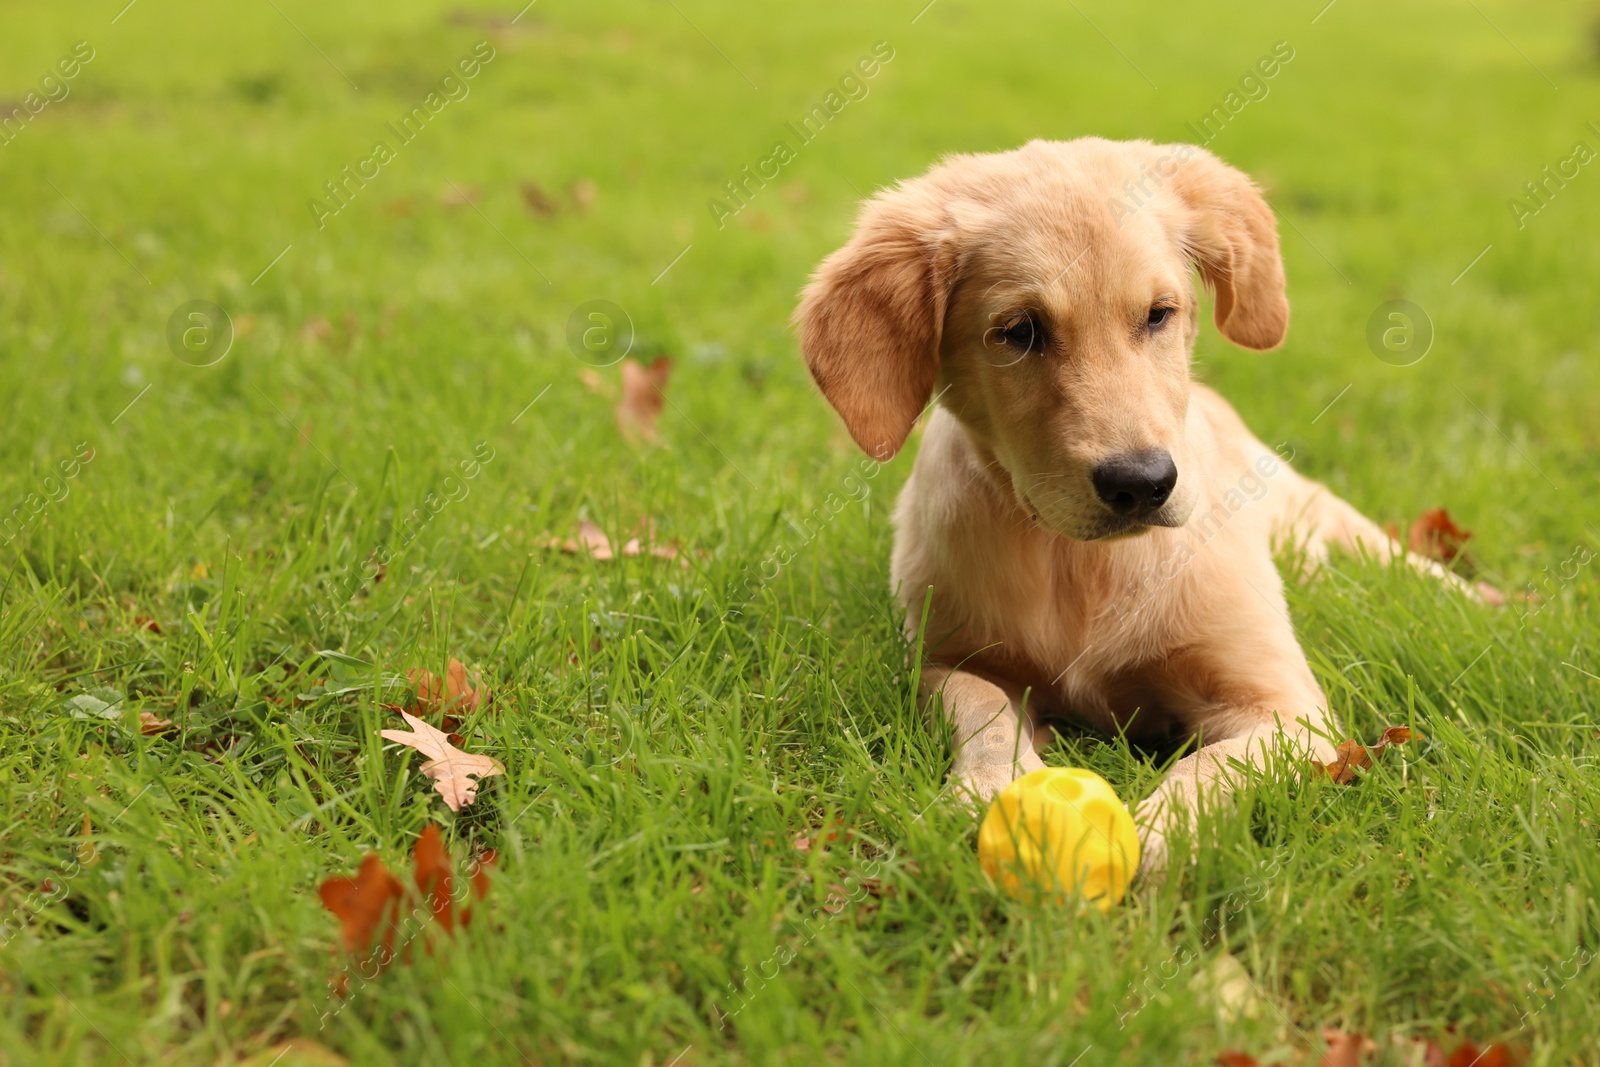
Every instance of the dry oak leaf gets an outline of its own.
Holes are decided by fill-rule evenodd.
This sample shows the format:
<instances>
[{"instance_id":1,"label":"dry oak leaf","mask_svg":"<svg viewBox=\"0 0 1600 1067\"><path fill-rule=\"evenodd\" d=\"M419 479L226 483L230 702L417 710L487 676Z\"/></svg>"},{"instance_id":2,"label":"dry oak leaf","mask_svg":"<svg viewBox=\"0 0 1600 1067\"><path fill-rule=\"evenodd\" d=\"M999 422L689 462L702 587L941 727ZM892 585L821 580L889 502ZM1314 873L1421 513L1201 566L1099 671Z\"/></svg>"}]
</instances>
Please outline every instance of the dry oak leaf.
<instances>
[{"instance_id":1,"label":"dry oak leaf","mask_svg":"<svg viewBox=\"0 0 1600 1067\"><path fill-rule=\"evenodd\" d=\"M596 560L607 561L615 558L609 538L596 524L587 519L581 519L578 524L578 535L576 539L552 539L549 547L571 554L583 551Z\"/></svg>"},{"instance_id":2,"label":"dry oak leaf","mask_svg":"<svg viewBox=\"0 0 1600 1067\"><path fill-rule=\"evenodd\" d=\"M656 558L675 559L679 557L679 548L673 544L654 544L654 522L647 518L640 523L650 541L647 549L638 536L632 537L619 549L613 549L610 539L596 524L586 518L579 521L577 538L551 538L549 548L572 554L583 552L599 561L610 561L618 557L636 557L647 554ZM682 564L688 567L688 561L683 559Z\"/></svg>"},{"instance_id":3,"label":"dry oak leaf","mask_svg":"<svg viewBox=\"0 0 1600 1067\"><path fill-rule=\"evenodd\" d=\"M147 711L140 711L139 716L141 733L146 736L157 735L171 730L173 726L171 721L157 717L154 713Z\"/></svg>"},{"instance_id":4,"label":"dry oak leaf","mask_svg":"<svg viewBox=\"0 0 1600 1067\"><path fill-rule=\"evenodd\" d=\"M459 810L475 801L479 784L476 778L504 773L504 765L488 755L468 753L454 747L449 740L449 735L403 710L400 714L412 728L411 732L394 729L380 730L382 737L417 750L430 758L418 769L435 782L433 786L453 812Z\"/></svg>"},{"instance_id":5,"label":"dry oak leaf","mask_svg":"<svg viewBox=\"0 0 1600 1067\"><path fill-rule=\"evenodd\" d=\"M474 714L486 701L487 691L472 688L466 667L460 661L452 657L448 663L446 675L443 680L423 668L413 668L407 671L407 679L417 692L413 709L428 713L444 712L446 729L451 729L456 717Z\"/></svg>"},{"instance_id":6,"label":"dry oak leaf","mask_svg":"<svg viewBox=\"0 0 1600 1067\"><path fill-rule=\"evenodd\" d=\"M653 443L659 438L655 423L665 404L665 392L675 363L671 357L659 356L647 366L627 358L621 361L622 397L613 411L620 431L626 440Z\"/></svg>"},{"instance_id":7,"label":"dry oak leaf","mask_svg":"<svg viewBox=\"0 0 1600 1067\"><path fill-rule=\"evenodd\" d=\"M1375 757L1380 757L1389 746L1403 744L1411 740L1413 736L1412 730L1405 726L1391 726L1384 730L1377 745L1368 747L1353 739L1348 739L1337 746L1335 760L1328 764L1312 761L1313 766L1330 777L1336 784L1350 784L1356 780L1356 770L1367 770L1371 768Z\"/></svg>"}]
</instances>

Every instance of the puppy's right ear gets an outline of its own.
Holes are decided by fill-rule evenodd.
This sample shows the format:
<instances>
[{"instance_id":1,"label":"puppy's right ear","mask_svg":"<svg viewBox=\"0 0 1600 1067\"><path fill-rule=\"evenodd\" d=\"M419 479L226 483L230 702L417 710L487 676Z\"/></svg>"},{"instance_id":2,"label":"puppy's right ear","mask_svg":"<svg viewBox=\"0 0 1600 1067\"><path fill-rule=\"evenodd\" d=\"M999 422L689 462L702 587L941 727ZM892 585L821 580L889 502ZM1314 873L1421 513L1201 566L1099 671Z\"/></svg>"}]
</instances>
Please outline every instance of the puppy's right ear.
<instances>
[{"instance_id":1,"label":"puppy's right ear","mask_svg":"<svg viewBox=\"0 0 1600 1067\"><path fill-rule=\"evenodd\" d=\"M939 368L939 345L954 265L945 252L945 215L939 198L930 190L910 184L882 194L865 204L850 242L823 260L804 292L794 316L804 357L816 384L837 411L857 444L874 459L885 462L900 450L932 392Z\"/></svg>"}]
</instances>

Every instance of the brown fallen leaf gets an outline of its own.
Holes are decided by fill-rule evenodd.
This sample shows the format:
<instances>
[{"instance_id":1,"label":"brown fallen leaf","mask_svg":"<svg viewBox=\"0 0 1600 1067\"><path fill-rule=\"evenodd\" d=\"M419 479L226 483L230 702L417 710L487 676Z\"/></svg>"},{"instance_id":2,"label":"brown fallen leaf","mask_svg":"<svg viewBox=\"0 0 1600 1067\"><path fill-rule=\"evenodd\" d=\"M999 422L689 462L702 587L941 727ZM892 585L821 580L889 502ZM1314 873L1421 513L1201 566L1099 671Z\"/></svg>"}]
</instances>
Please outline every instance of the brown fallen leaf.
<instances>
[{"instance_id":1,"label":"brown fallen leaf","mask_svg":"<svg viewBox=\"0 0 1600 1067\"><path fill-rule=\"evenodd\" d=\"M405 893L402 884L388 872L378 855L373 853L364 858L355 877L335 877L324 882L319 889L319 895L325 907L340 920L342 941L347 952L365 958L372 953L374 936L383 928L381 948L385 963L392 952L399 903Z\"/></svg>"},{"instance_id":2,"label":"brown fallen leaf","mask_svg":"<svg viewBox=\"0 0 1600 1067\"><path fill-rule=\"evenodd\" d=\"M456 719L475 713L485 701L485 692L472 688L465 666L457 659L451 658L448 663L446 676L443 680L423 668L413 668L407 671L407 678L416 691L416 698L411 709L429 714L441 712L445 713L445 729L450 730L460 723Z\"/></svg>"},{"instance_id":3,"label":"brown fallen leaf","mask_svg":"<svg viewBox=\"0 0 1600 1067\"><path fill-rule=\"evenodd\" d=\"M1370 749L1373 756L1380 756L1388 746L1404 744L1412 740L1415 735L1409 726L1389 726L1383 731L1377 744Z\"/></svg>"},{"instance_id":4,"label":"brown fallen leaf","mask_svg":"<svg viewBox=\"0 0 1600 1067\"><path fill-rule=\"evenodd\" d=\"M1335 1028L1324 1028L1323 1037L1326 1047L1318 1067L1361 1067L1367 1053L1376 1051L1377 1045L1360 1033L1347 1033Z\"/></svg>"},{"instance_id":5,"label":"brown fallen leaf","mask_svg":"<svg viewBox=\"0 0 1600 1067\"><path fill-rule=\"evenodd\" d=\"M1520 1050L1506 1045L1495 1043L1481 1048L1470 1041L1464 1041L1450 1056L1447 1067L1519 1067L1526 1060Z\"/></svg>"},{"instance_id":6,"label":"brown fallen leaf","mask_svg":"<svg viewBox=\"0 0 1600 1067\"><path fill-rule=\"evenodd\" d=\"M498 855L496 849L485 850L472 864L468 879L475 896L480 901L486 897L490 885L489 872L497 863ZM462 925L467 925L470 919L471 911L463 911Z\"/></svg>"},{"instance_id":7,"label":"brown fallen leaf","mask_svg":"<svg viewBox=\"0 0 1600 1067\"><path fill-rule=\"evenodd\" d=\"M581 383L593 394L609 398L613 395L613 391L607 382L595 368L584 368L579 375Z\"/></svg>"},{"instance_id":8,"label":"brown fallen leaf","mask_svg":"<svg viewBox=\"0 0 1600 1067\"><path fill-rule=\"evenodd\" d=\"M631 442L655 443L658 439L656 420L664 406L666 389L675 363L671 357L659 356L647 366L630 359L621 360L622 397L613 411L622 436Z\"/></svg>"},{"instance_id":9,"label":"brown fallen leaf","mask_svg":"<svg viewBox=\"0 0 1600 1067\"><path fill-rule=\"evenodd\" d=\"M1215 1062L1219 1067L1259 1067L1259 1060L1254 1056L1235 1050L1227 1050L1217 1055Z\"/></svg>"},{"instance_id":10,"label":"brown fallen leaf","mask_svg":"<svg viewBox=\"0 0 1600 1067\"><path fill-rule=\"evenodd\" d=\"M164 632L162 627L155 619L145 616L136 616L132 623L136 629L143 629L160 635Z\"/></svg>"},{"instance_id":11,"label":"brown fallen leaf","mask_svg":"<svg viewBox=\"0 0 1600 1067\"><path fill-rule=\"evenodd\" d=\"M1527 1060L1522 1050L1501 1043L1481 1047L1469 1041L1462 1042L1447 1058L1439 1042L1422 1038L1391 1035L1390 1046L1409 1067L1520 1067ZM1373 1061L1379 1045L1359 1033L1347 1033L1335 1028L1323 1028L1324 1049L1316 1067L1360 1067ZM1229 1050L1218 1055L1215 1062L1220 1067L1262 1067L1256 1056L1237 1050ZM1309 1049L1301 1054L1300 1063L1309 1065L1315 1052ZM1274 1059L1268 1062L1293 1064L1295 1060Z\"/></svg>"},{"instance_id":12,"label":"brown fallen leaf","mask_svg":"<svg viewBox=\"0 0 1600 1067\"><path fill-rule=\"evenodd\" d=\"M1472 532L1458 526L1444 508L1436 508L1423 512L1411 526L1408 538L1408 548L1415 554L1449 564L1463 556L1466 542L1472 538Z\"/></svg>"},{"instance_id":13,"label":"brown fallen leaf","mask_svg":"<svg viewBox=\"0 0 1600 1067\"><path fill-rule=\"evenodd\" d=\"M574 538L550 538L548 548L571 554L585 553L597 561L610 561L620 557L638 557L644 555L670 560L679 558L680 550L674 543L659 544L654 542L655 528L653 520L646 518L639 523L645 538L633 536L618 549L613 548L610 538L594 522L582 518L578 524L578 536ZM680 560L682 566L688 567L688 559Z\"/></svg>"},{"instance_id":14,"label":"brown fallen leaf","mask_svg":"<svg viewBox=\"0 0 1600 1067\"><path fill-rule=\"evenodd\" d=\"M836 818L821 829L810 834L802 834L794 836L792 844L795 850L804 853L810 853L816 843L829 843L840 840L849 841L852 835L848 827L840 819Z\"/></svg>"},{"instance_id":15,"label":"brown fallen leaf","mask_svg":"<svg viewBox=\"0 0 1600 1067\"><path fill-rule=\"evenodd\" d=\"M451 862L436 825L430 823L420 836L414 850L414 876L418 891L428 902L431 913L447 932L452 930L454 921L451 888Z\"/></svg>"},{"instance_id":16,"label":"brown fallen leaf","mask_svg":"<svg viewBox=\"0 0 1600 1067\"><path fill-rule=\"evenodd\" d=\"M1365 770L1371 768L1372 762L1365 746L1351 738L1337 746L1335 761L1326 765L1313 761L1314 765L1324 772L1338 784L1348 784L1356 780L1356 769Z\"/></svg>"},{"instance_id":17,"label":"brown fallen leaf","mask_svg":"<svg viewBox=\"0 0 1600 1067\"><path fill-rule=\"evenodd\" d=\"M578 210L587 211L593 207L597 200L598 190L594 182L588 179L579 179L573 183L571 192L574 203Z\"/></svg>"},{"instance_id":18,"label":"brown fallen leaf","mask_svg":"<svg viewBox=\"0 0 1600 1067\"><path fill-rule=\"evenodd\" d=\"M139 714L141 734L147 736L158 735L174 728L171 721L157 717L154 713L142 710Z\"/></svg>"},{"instance_id":19,"label":"brown fallen leaf","mask_svg":"<svg viewBox=\"0 0 1600 1067\"><path fill-rule=\"evenodd\" d=\"M414 893L386 869L376 853L365 856L355 877L331 877L318 888L323 905L341 921L341 939L346 952L365 961L376 960L379 971L395 959L395 936L400 927L400 912L412 902L426 903L429 912L445 933L452 933L455 925L454 899L451 890L453 865L436 824L427 825L413 848L413 879L417 888ZM494 864L495 854L490 850L471 866L469 879L478 900L485 898L489 887L487 871ZM472 910L463 908L459 920L463 927L469 924ZM343 996L343 981L348 975L341 975L335 990Z\"/></svg>"},{"instance_id":20,"label":"brown fallen leaf","mask_svg":"<svg viewBox=\"0 0 1600 1067\"><path fill-rule=\"evenodd\" d=\"M1312 765L1339 784L1350 784L1356 780L1358 771L1371 769L1375 757L1380 757L1389 746L1407 743L1413 736L1411 729L1405 726L1391 726L1384 730L1378 743L1370 748L1353 739L1348 739L1337 746L1335 760L1327 764L1312 760Z\"/></svg>"},{"instance_id":21,"label":"brown fallen leaf","mask_svg":"<svg viewBox=\"0 0 1600 1067\"><path fill-rule=\"evenodd\" d=\"M434 787L453 812L475 801L479 784L476 778L504 774L504 767L498 760L483 754L468 753L456 748L450 743L448 735L403 710L401 714L411 727L411 732L394 729L380 730L384 738L415 749L430 758L418 769L426 776L434 780Z\"/></svg>"},{"instance_id":22,"label":"brown fallen leaf","mask_svg":"<svg viewBox=\"0 0 1600 1067\"><path fill-rule=\"evenodd\" d=\"M609 538L596 524L587 519L580 519L578 526L578 537L569 539L552 538L547 547L570 554L586 553L596 560L608 561L615 558Z\"/></svg>"},{"instance_id":23,"label":"brown fallen leaf","mask_svg":"<svg viewBox=\"0 0 1600 1067\"><path fill-rule=\"evenodd\" d=\"M537 184L531 181L525 181L521 183L520 190L524 205L532 214L547 218L554 216L557 211L557 205Z\"/></svg>"}]
</instances>

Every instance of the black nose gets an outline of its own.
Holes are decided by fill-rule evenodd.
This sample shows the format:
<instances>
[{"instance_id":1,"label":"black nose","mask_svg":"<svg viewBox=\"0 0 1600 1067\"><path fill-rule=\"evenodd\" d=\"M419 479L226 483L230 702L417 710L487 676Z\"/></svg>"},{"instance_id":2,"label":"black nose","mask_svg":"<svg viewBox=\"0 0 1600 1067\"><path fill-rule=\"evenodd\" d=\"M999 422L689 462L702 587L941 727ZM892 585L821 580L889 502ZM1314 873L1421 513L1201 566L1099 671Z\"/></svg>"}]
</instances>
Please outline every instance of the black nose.
<instances>
[{"instance_id":1,"label":"black nose","mask_svg":"<svg viewBox=\"0 0 1600 1067\"><path fill-rule=\"evenodd\" d=\"M1177 481L1178 473L1170 454L1166 450L1152 449L1114 457L1096 466L1092 473L1092 480L1098 496L1116 515L1128 517L1145 517L1159 509L1168 499Z\"/></svg>"}]
</instances>

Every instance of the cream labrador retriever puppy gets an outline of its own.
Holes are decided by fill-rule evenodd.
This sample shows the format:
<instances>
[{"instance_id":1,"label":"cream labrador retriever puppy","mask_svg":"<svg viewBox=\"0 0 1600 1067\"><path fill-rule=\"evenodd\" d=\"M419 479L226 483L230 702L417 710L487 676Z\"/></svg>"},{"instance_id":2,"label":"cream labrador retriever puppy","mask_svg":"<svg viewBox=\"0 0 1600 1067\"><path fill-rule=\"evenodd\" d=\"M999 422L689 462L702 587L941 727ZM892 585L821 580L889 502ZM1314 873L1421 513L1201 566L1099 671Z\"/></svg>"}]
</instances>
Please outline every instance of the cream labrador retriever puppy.
<instances>
[{"instance_id":1,"label":"cream labrador retriever puppy","mask_svg":"<svg viewBox=\"0 0 1600 1067\"><path fill-rule=\"evenodd\" d=\"M893 587L905 610L908 635L925 634L924 701L953 726L953 775L971 794L986 800L1019 775L1044 766L1032 744L1043 721L1061 717L1147 741L1194 736L1199 743L1137 809L1146 873L1164 868L1171 820L1238 783L1242 767L1263 765L1271 753L1329 760L1334 722L1293 630L1273 557L1274 538L1292 537L1314 562L1335 545L1385 559L1398 551L1383 531L1325 488L1296 474L1249 431L1227 401L1189 377L1200 303L1190 268L1215 292L1214 319L1222 336L1247 349L1270 350L1284 339L1290 316L1274 215L1248 177L1194 146L1088 139L1033 143L1012 152L951 157L924 176L880 193L864 206L852 239L819 265L796 312L803 353L814 379L862 449L882 461L899 451L930 398L938 400L894 515Z\"/></svg>"}]
</instances>

